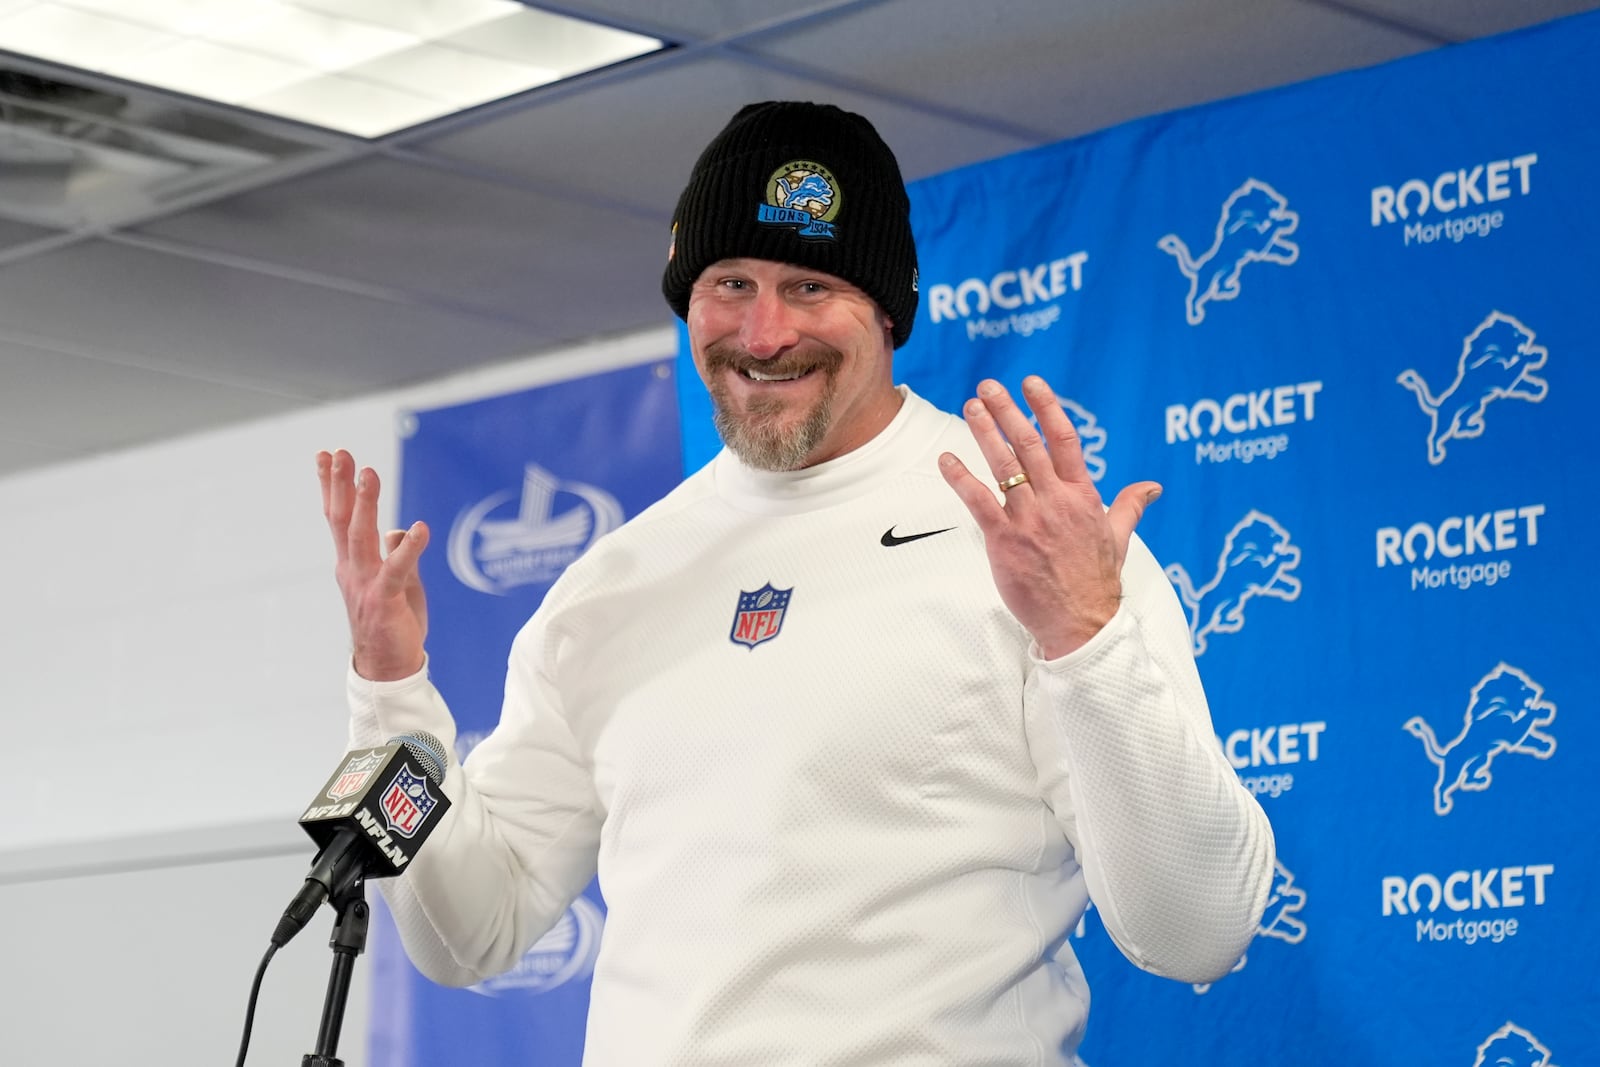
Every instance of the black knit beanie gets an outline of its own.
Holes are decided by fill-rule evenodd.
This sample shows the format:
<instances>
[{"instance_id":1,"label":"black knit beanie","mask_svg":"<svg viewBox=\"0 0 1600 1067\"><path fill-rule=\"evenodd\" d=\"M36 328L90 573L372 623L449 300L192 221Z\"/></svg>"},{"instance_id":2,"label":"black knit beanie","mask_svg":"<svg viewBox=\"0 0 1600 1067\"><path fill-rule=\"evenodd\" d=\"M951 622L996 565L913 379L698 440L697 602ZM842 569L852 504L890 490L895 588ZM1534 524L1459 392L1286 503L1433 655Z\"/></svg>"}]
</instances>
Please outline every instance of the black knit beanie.
<instances>
[{"instance_id":1,"label":"black knit beanie","mask_svg":"<svg viewBox=\"0 0 1600 1067\"><path fill-rule=\"evenodd\" d=\"M673 241L661 285L669 306L681 319L687 316L691 287L705 268L722 259L744 257L784 262L823 271L852 283L869 295L890 319L896 349L909 338L918 303L916 257L909 217L909 200L893 153L865 118L831 105L773 101L744 106L700 155L673 215Z\"/></svg>"}]
</instances>

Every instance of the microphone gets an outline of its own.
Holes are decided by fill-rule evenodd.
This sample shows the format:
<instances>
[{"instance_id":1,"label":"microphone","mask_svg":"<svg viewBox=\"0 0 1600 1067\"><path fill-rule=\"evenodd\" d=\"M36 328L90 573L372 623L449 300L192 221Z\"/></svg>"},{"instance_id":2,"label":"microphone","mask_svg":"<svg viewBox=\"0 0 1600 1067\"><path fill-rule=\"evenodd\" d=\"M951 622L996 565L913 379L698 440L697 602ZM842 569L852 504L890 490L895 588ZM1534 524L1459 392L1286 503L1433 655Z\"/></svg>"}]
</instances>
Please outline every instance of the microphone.
<instances>
[{"instance_id":1,"label":"microphone","mask_svg":"<svg viewBox=\"0 0 1600 1067\"><path fill-rule=\"evenodd\" d=\"M347 752L339 768L313 800L298 822L320 847L304 883L278 923L271 941L280 948L302 929L322 903L351 889L363 877L394 877L412 860L451 804L440 787L447 761L442 743L429 733L417 731L392 738L384 745Z\"/></svg>"}]
</instances>

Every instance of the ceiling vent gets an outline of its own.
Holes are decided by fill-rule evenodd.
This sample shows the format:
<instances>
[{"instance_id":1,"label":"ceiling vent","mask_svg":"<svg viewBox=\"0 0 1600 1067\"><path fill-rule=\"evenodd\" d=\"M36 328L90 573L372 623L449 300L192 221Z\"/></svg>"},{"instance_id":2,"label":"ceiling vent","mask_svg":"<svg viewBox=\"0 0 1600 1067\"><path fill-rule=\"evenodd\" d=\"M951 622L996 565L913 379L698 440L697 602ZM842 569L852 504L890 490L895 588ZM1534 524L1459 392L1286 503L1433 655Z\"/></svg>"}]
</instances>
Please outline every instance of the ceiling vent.
<instances>
[{"instance_id":1,"label":"ceiling vent","mask_svg":"<svg viewBox=\"0 0 1600 1067\"><path fill-rule=\"evenodd\" d=\"M47 227L72 230L107 228L135 219L243 175L318 148L316 144L297 141L142 91L108 90L0 65L0 217Z\"/></svg>"}]
</instances>

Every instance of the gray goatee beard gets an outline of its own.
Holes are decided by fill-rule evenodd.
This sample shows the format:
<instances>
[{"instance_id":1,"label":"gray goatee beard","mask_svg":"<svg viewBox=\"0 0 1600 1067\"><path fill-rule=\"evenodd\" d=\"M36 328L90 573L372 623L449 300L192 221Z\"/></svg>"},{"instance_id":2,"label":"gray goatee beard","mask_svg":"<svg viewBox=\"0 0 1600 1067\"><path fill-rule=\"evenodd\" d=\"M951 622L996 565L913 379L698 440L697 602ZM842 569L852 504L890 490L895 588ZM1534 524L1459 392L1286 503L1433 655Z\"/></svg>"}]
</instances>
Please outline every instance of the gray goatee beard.
<instances>
[{"instance_id":1,"label":"gray goatee beard","mask_svg":"<svg viewBox=\"0 0 1600 1067\"><path fill-rule=\"evenodd\" d=\"M760 361L747 356L731 346L714 345L707 348L705 360L714 409L713 422L725 445L751 468L774 472L800 469L825 436L832 423L833 384L844 355L833 348L821 348L776 360ZM748 404L742 414L733 412L719 372L725 368L742 369L750 365L770 374L784 374L807 367L829 378L822 397L798 425L784 426L783 418L788 406L778 399L760 399Z\"/></svg>"},{"instance_id":2,"label":"gray goatee beard","mask_svg":"<svg viewBox=\"0 0 1600 1067\"><path fill-rule=\"evenodd\" d=\"M763 403L751 406L742 417L732 413L722 406L715 406L713 422L725 445L748 466L765 471L787 471L799 469L825 435L831 422L831 397L825 397L807 416L800 425L787 428L778 425L775 418L783 412L781 404Z\"/></svg>"}]
</instances>

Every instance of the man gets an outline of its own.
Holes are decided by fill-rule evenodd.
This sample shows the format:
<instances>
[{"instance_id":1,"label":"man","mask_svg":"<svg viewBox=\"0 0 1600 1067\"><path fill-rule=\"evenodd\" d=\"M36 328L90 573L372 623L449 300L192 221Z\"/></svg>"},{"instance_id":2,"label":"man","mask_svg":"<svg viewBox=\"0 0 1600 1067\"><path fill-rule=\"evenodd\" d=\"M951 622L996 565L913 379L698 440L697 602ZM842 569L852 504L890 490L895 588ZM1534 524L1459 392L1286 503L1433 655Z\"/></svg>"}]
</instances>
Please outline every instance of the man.
<instances>
[{"instance_id":1,"label":"man","mask_svg":"<svg viewBox=\"0 0 1600 1067\"><path fill-rule=\"evenodd\" d=\"M1066 415L1039 377L1023 385L1040 432L995 381L965 405L966 428L891 381L892 351L909 336L917 303L908 202L894 157L865 119L827 106L770 102L743 108L700 158L679 203L663 292L688 329L727 449L665 498L600 542L562 576L512 647L500 727L444 783L455 805L408 874L385 888L412 959L437 982L468 985L512 966L598 871L610 912L593 981L586 1064L1070 1064L1087 1016L1087 986L1066 939L1092 897L1120 949L1140 967L1190 983L1226 974L1253 936L1274 868L1271 829L1217 746L1178 603L1158 564L1131 531L1159 487L1139 482L1103 508ZM323 452L318 463L354 640L350 691L357 744L423 728L452 743L453 721L426 677L418 561L428 533L419 523L378 549L376 475Z\"/></svg>"}]
</instances>

